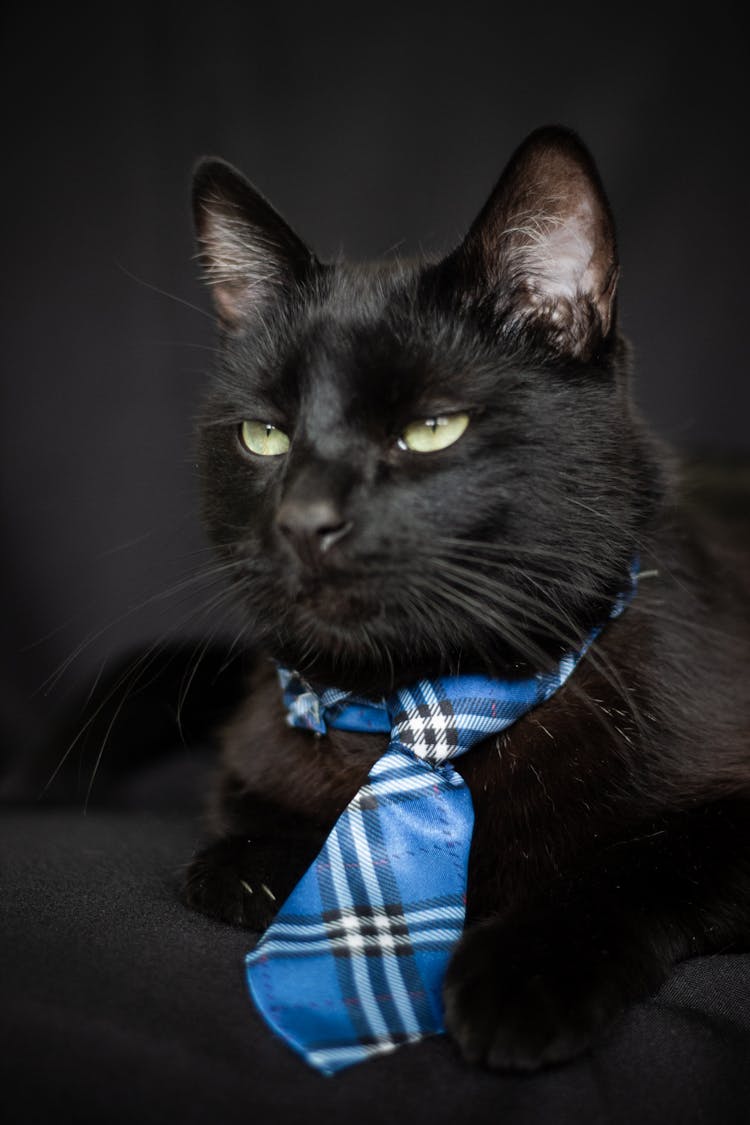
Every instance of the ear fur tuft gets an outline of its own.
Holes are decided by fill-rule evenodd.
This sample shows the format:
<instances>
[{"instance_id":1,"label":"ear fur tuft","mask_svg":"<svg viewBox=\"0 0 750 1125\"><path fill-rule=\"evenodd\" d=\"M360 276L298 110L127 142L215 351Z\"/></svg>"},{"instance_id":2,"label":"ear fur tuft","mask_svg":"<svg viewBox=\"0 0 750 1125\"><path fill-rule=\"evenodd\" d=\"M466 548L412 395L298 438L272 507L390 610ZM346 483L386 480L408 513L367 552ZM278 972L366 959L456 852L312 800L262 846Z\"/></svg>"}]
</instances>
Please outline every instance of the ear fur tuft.
<instances>
[{"instance_id":1,"label":"ear fur tuft","mask_svg":"<svg viewBox=\"0 0 750 1125\"><path fill-rule=\"evenodd\" d=\"M205 279L210 288L220 321L228 330L237 330L246 321L283 298L315 264L315 257L280 216L252 185L232 166L219 158L205 158L197 165L193 179L193 214Z\"/></svg>"},{"instance_id":2,"label":"ear fur tuft","mask_svg":"<svg viewBox=\"0 0 750 1125\"><path fill-rule=\"evenodd\" d=\"M515 327L530 327L543 334L556 352L584 359L611 333L614 320L614 300L619 270L614 225L611 213L595 164L581 140L571 131L554 125L533 132L514 154L484 208L476 219L459 251L471 270L496 292L499 307Z\"/></svg>"}]
</instances>

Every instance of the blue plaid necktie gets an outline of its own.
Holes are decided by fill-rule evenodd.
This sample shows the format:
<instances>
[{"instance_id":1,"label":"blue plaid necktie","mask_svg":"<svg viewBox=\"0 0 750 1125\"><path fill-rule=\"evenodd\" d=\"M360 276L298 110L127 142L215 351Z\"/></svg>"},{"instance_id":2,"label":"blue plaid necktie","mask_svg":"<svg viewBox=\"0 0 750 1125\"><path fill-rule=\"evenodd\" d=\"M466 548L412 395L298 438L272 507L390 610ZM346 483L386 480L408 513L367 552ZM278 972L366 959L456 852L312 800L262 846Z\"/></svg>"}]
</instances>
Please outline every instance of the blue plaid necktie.
<instances>
[{"instance_id":1,"label":"blue plaid necktie","mask_svg":"<svg viewBox=\"0 0 750 1125\"><path fill-rule=\"evenodd\" d=\"M314 1067L326 1074L444 1030L441 989L447 963L463 929L467 866L474 814L469 790L449 760L466 752L477 742L505 729L560 689L598 633L596 629L578 652L565 656L554 671L514 682L469 675L422 681L376 704L333 688L317 693L297 675L282 669L279 673L290 724L324 734L327 727L391 733L389 746L336 823L322 849L247 960L248 986L266 1022ZM610 616L616 617L631 597L636 579L631 590L617 600Z\"/></svg>"}]
</instances>

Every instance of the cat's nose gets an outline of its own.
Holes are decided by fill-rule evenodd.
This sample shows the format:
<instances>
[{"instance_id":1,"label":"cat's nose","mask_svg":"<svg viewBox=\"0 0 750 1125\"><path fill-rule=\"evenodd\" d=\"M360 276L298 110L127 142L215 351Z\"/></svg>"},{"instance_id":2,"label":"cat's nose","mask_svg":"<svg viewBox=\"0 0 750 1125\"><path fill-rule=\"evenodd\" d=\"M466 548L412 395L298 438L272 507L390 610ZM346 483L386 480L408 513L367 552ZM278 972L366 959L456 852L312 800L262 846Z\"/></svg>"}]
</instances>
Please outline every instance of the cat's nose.
<instances>
[{"instance_id":1,"label":"cat's nose","mask_svg":"<svg viewBox=\"0 0 750 1125\"><path fill-rule=\"evenodd\" d=\"M276 522L279 530L289 542L304 563L315 565L349 532L352 526L351 521L346 520L336 505L331 501L323 499L317 500L304 500L290 497L282 502L276 517Z\"/></svg>"}]
</instances>

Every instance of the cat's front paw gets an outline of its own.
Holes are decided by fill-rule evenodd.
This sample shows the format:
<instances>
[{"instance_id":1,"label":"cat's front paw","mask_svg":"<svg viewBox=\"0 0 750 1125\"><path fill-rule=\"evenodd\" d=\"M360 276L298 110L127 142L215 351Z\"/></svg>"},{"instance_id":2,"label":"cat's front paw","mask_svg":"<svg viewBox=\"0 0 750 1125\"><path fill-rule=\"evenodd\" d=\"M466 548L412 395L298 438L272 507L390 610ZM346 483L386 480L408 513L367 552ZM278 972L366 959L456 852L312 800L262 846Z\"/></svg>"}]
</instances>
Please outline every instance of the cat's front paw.
<instances>
[{"instance_id":1,"label":"cat's front paw","mask_svg":"<svg viewBox=\"0 0 750 1125\"><path fill-rule=\"evenodd\" d=\"M445 983L446 1027L468 1061L500 1070L529 1071L567 1061L587 1049L628 1006L654 992L664 978L666 969L653 946L633 935L610 929L602 930L585 919L560 915L554 917L484 923L464 936L450 964Z\"/></svg>"},{"instance_id":2,"label":"cat's front paw","mask_svg":"<svg viewBox=\"0 0 750 1125\"><path fill-rule=\"evenodd\" d=\"M263 848L244 838L229 837L210 844L196 854L189 866L182 890L182 897L187 906L226 923L258 931L266 930L281 903L274 887L273 865L269 864Z\"/></svg>"}]
</instances>

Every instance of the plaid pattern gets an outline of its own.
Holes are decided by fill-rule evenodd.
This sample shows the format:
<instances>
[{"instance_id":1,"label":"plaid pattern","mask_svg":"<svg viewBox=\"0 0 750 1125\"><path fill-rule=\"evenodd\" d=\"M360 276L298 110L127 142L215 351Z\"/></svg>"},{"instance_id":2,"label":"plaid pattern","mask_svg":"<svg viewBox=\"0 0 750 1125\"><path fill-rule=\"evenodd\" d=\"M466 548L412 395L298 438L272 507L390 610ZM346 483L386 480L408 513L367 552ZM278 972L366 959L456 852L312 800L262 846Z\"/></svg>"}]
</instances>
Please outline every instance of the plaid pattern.
<instances>
[{"instance_id":1,"label":"plaid pattern","mask_svg":"<svg viewBox=\"0 0 750 1125\"><path fill-rule=\"evenodd\" d=\"M453 769L437 771L390 747L340 818L311 869L304 876L248 960L248 978L255 1000L272 1026L316 1068L326 1073L442 1030L440 987L449 955L463 928L466 865L473 817L469 792Z\"/></svg>"},{"instance_id":2,"label":"plaid pattern","mask_svg":"<svg viewBox=\"0 0 750 1125\"><path fill-rule=\"evenodd\" d=\"M316 860L296 887L255 949L247 955L247 980L255 1002L269 1024L316 1069L327 1074L443 1030L441 987L448 961L463 928L467 863L474 817L470 793L449 761L485 738L503 730L560 689L600 630L594 631L578 653L565 656L555 671L512 682L467 675L420 682L378 703L355 698L335 689L317 692L297 675L281 669L279 674L290 724L324 734L328 726L391 732L390 745L337 822ZM614 604L611 617L618 616L635 588L635 574L632 589Z\"/></svg>"}]
</instances>

